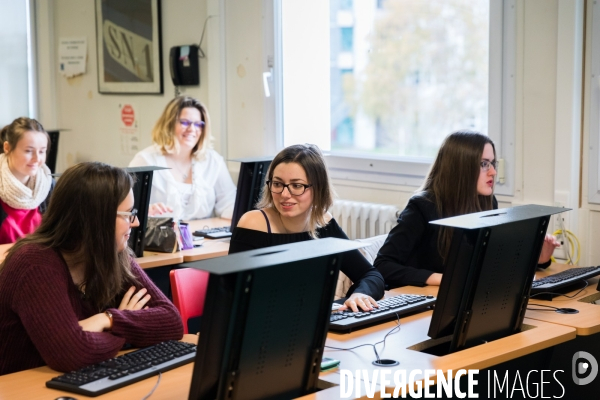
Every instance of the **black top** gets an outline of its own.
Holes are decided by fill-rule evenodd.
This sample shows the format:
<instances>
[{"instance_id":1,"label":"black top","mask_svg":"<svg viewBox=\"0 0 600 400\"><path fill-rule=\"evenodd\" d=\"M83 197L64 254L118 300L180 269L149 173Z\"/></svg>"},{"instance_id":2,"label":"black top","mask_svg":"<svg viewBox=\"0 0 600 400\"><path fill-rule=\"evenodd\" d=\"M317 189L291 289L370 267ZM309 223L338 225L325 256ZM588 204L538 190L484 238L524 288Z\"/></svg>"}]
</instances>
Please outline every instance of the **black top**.
<instances>
[{"instance_id":1,"label":"black top","mask_svg":"<svg viewBox=\"0 0 600 400\"><path fill-rule=\"evenodd\" d=\"M411 197L406 207L401 213L398 219L398 223L389 233L375 260L374 265L384 277L386 288L391 288L408 285L417 286L424 286L427 279L434 273L443 273L443 260L438 250L438 237L440 226L428 222L440 219L435 202L429 198L426 193L422 192ZM498 209L498 203L494 196L493 201L493 209Z\"/></svg>"},{"instance_id":2,"label":"black top","mask_svg":"<svg viewBox=\"0 0 600 400\"><path fill-rule=\"evenodd\" d=\"M384 291L384 281L382 276L364 257L357 249L344 255L341 268L341 271L349 277L354 283L346 294L346 296L350 296L354 292L368 295L377 300L383 297ZM229 250L229 254L245 251L279 245L311 240L308 232L286 234L280 233L271 233L237 227L233 229ZM333 217L328 224L321 228L317 229L318 238L326 238L331 237L335 238L348 239L347 235L343 231L339 226Z\"/></svg>"}]
</instances>

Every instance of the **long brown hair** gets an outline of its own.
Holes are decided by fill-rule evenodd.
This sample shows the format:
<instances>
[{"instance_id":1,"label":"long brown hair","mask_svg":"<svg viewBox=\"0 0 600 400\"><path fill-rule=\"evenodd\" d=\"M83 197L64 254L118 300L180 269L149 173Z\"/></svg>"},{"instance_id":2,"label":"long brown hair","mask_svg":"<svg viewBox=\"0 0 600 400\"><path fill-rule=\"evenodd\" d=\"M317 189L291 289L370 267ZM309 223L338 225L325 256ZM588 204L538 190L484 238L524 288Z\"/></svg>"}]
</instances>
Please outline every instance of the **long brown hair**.
<instances>
[{"instance_id":1,"label":"long brown hair","mask_svg":"<svg viewBox=\"0 0 600 400\"><path fill-rule=\"evenodd\" d=\"M205 124L198 142L192 150L193 157L200 159L212 145L212 139L210 127L210 118L206 107L196 99L188 96L178 96L170 101L152 130L152 136L153 142L159 146L163 154L176 152L179 152L179 144L175 138L175 128L181 112L184 108L196 108L200 113L201 119Z\"/></svg>"},{"instance_id":2,"label":"long brown hair","mask_svg":"<svg viewBox=\"0 0 600 400\"><path fill-rule=\"evenodd\" d=\"M486 144L490 144L494 150L494 159L496 155L494 142L487 136L474 131L455 131L447 137L442 144L426 179L420 190L426 193L428 198L435 202L440 218L444 218L493 209L493 195L487 196L478 195L477 184L481 169L481 158ZM438 242L438 250L444 261L448 252L453 232L452 228L440 228Z\"/></svg>"},{"instance_id":3,"label":"long brown hair","mask_svg":"<svg viewBox=\"0 0 600 400\"><path fill-rule=\"evenodd\" d=\"M34 233L19 240L9 251L4 263L8 263L15 252L24 245L35 244L73 255L75 260L85 265L84 283L86 296L99 311L117 304L128 285L135 284L136 280L130 270L130 260L132 253L129 247L118 253L116 242L116 214L118 207L128 195L133 185L133 178L122 169L98 162L87 162L70 167L60 177L52 194L48 208L39 227Z\"/></svg>"},{"instance_id":4,"label":"long brown hair","mask_svg":"<svg viewBox=\"0 0 600 400\"><path fill-rule=\"evenodd\" d=\"M308 223L309 233L310 237L317 238L316 229L325 225L324 215L333 204L333 191L330 185L328 174L323 155L321 151L316 145L310 144L299 144L287 147L280 151L275 157L271 163L268 171L266 180L269 181L273 179L274 170L279 164L286 163L298 163L304 170L307 177L308 183L312 185L313 197L312 206ZM271 208L275 209L272 194L267 185L264 185L261 195L261 198L255 208Z\"/></svg>"},{"instance_id":5,"label":"long brown hair","mask_svg":"<svg viewBox=\"0 0 600 400\"><path fill-rule=\"evenodd\" d=\"M29 131L44 133L48 141L46 151L50 151L50 138L41 123L34 119L26 117L19 117L10 124L3 127L0 133L0 153L4 153L4 148L3 146L4 142L8 142L11 152L15 149L23 134Z\"/></svg>"}]
</instances>

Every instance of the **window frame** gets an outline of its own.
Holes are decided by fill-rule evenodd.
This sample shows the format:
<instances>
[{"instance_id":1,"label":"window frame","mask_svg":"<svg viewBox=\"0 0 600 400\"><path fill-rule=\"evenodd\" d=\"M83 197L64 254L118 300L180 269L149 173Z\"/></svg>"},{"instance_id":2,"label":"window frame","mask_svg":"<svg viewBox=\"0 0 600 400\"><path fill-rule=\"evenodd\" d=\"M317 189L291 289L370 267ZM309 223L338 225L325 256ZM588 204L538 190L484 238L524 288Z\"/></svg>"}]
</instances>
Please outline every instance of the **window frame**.
<instances>
[{"instance_id":1,"label":"window frame","mask_svg":"<svg viewBox=\"0 0 600 400\"><path fill-rule=\"evenodd\" d=\"M515 104L516 92L516 31L517 21L516 0L490 0L489 108L488 121L488 134L496 145L497 159L504 160L503 183L499 174L495 190L495 194L514 196L515 186L515 166L516 108ZM427 175L433 159L404 157L352 156L336 154L335 152L325 152L331 179L419 187ZM267 19L266 32L273 32L275 45L273 50L275 63L273 72L275 105L275 125L278 151L283 141L283 77L281 31L281 0L273 0L273 20Z\"/></svg>"},{"instance_id":2,"label":"window frame","mask_svg":"<svg viewBox=\"0 0 600 400\"><path fill-rule=\"evenodd\" d=\"M589 122L590 142L588 162L588 203L600 204L600 50L594 51L594 48L600 44L600 5L596 2L590 2L587 4L592 6L592 23L591 52L591 69L589 77L590 101L590 118Z\"/></svg>"},{"instance_id":3,"label":"window frame","mask_svg":"<svg viewBox=\"0 0 600 400\"><path fill-rule=\"evenodd\" d=\"M29 114L31 118L38 119L38 93L37 70L37 45L36 16L36 11L35 0L29 0L26 2L27 16L27 48L28 60L28 96Z\"/></svg>"}]
</instances>

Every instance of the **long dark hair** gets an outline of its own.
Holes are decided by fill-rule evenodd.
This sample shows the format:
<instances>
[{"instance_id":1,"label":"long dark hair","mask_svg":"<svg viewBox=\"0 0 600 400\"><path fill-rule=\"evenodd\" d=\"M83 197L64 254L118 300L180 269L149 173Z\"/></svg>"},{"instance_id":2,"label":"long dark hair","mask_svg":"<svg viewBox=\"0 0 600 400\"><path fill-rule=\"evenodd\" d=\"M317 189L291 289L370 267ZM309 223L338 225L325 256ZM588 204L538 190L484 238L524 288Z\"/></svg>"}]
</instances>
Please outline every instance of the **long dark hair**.
<instances>
[{"instance_id":1,"label":"long dark hair","mask_svg":"<svg viewBox=\"0 0 600 400\"><path fill-rule=\"evenodd\" d=\"M493 195L487 196L478 195L477 184L481 169L481 158L486 144L490 144L494 150L494 159L496 155L494 143L489 137L480 133L465 130L454 132L447 137L442 144L426 179L420 190L426 193L431 200L435 202L440 218L444 218L493 209ZM449 228L441 228L439 232L438 249L442 258L446 258L452 238L453 230Z\"/></svg>"},{"instance_id":2,"label":"long dark hair","mask_svg":"<svg viewBox=\"0 0 600 400\"><path fill-rule=\"evenodd\" d=\"M300 144L287 147L280 151L275 157L271 163L268 171L266 181L271 181L273 178L274 170L279 164L286 163L298 163L304 170L307 177L308 183L312 185L313 198L309 221L309 236L316 238L316 229L325 225L324 215L333 204L333 191L330 185L327 169L322 152L316 145L310 144ZM265 184L261 194L261 198L256 207L260 209L270 207L275 209L272 194Z\"/></svg>"},{"instance_id":3,"label":"long dark hair","mask_svg":"<svg viewBox=\"0 0 600 400\"><path fill-rule=\"evenodd\" d=\"M118 207L128 195L133 185L133 178L122 169L98 162L86 162L68 168L60 177L52 194L48 208L38 229L32 234L21 239L10 249L4 262L8 263L15 252L24 245L36 244L72 255L77 262L85 265L84 283L85 287L85 295L99 311L116 305L125 288L137 282L130 270L130 260L132 253L129 247L118 253L116 242L116 214Z\"/></svg>"}]
</instances>

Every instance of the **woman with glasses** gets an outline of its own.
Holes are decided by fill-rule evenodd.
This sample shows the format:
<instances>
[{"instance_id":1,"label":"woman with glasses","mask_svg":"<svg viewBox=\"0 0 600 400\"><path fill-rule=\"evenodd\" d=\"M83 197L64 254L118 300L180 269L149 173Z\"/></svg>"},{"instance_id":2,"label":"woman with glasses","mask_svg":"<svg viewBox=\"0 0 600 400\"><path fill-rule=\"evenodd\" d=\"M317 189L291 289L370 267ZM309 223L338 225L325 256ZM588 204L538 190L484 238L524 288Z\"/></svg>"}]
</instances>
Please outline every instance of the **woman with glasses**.
<instances>
[{"instance_id":1,"label":"woman with glasses","mask_svg":"<svg viewBox=\"0 0 600 400\"><path fill-rule=\"evenodd\" d=\"M276 155L268 170L266 184L256 210L245 213L234 230L231 239L229 253L233 253L260 248L315 239L331 237L349 239L328 211L334 200L323 156L318 147L313 145L295 145L286 148ZM372 310L377 304L375 300L383 297L383 277L362 255L359 251L355 250L349 255L345 256L341 269L354 283L346 295L347 299L344 304L344 308L349 307L354 311L359 309Z\"/></svg>"},{"instance_id":2,"label":"woman with glasses","mask_svg":"<svg viewBox=\"0 0 600 400\"><path fill-rule=\"evenodd\" d=\"M0 343L0 375L45 365L59 371L70 371L114 357L126 342L139 348L167 340L182 339L183 325L178 311L138 266L127 243L132 228L138 226L132 190L132 177L122 169L99 163L82 163L67 169L59 179L41 224L34 233L16 242L0 266L0 331L3 339Z\"/></svg>"},{"instance_id":3,"label":"woman with glasses","mask_svg":"<svg viewBox=\"0 0 600 400\"><path fill-rule=\"evenodd\" d=\"M47 206L54 183L51 173L45 163L47 151L51 140L43 127L38 121L22 116L0 130L0 139L2 143L0 150L0 244L11 243L35 230L39 225Z\"/></svg>"},{"instance_id":4,"label":"woman with glasses","mask_svg":"<svg viewBox=\"0 0 600 400\"><path fill-rule=\"evenodd\" d=\"M499 208L493 192L497 165L495 146L490 138L480 133L468 131L458 131L449 135L442 144L435 160L424 183L417 193L411 197L406 207L399 216L397 225L391 230L374 263L385 279L386 287L391 288L408 285L416 286L439 285L442 277L444 260L447 256L452 238L452 230L428 223L434 220ZM554 249L558 244L553 236L547 235L539 262L543 268L550 265L550 257Z\"/></svg>"},{"instance_id":5,"label":"woman with glasses","mask_svg":"<svg viewBox=\"0 0 600 400\"><path fill-rule=\"evenodd\" d=\"M197 100L186 96L179 96L169 102L153 129L152 135L153 145L136 154L129 166L133 167L144 166L158 166L170 169L154 171L150 201L149 216L155 216L166 214L182 220L198 219L216 216L230 219L232 215L236 189L222 157L212 148L209 116L206 107Z\"/></svg>"}]
</instances>

